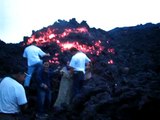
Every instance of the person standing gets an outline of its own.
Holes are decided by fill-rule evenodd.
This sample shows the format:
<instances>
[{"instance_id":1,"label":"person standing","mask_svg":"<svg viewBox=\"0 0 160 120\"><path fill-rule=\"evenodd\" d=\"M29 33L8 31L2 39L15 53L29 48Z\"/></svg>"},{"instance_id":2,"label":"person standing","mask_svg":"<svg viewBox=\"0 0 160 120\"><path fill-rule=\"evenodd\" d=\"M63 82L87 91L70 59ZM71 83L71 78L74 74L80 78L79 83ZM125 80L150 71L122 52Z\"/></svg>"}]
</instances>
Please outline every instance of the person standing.
<instances>
[{"instance_id":1,"label":"person standing","mask_svg":"<svg viewBox=\"0 0 160 120\"><path fill-rule=\"evenodd\" d=\"M50 70L49 65L50 67L50 64L48 60L46 59L43 60L43 65L40 67L39 68L37 71L38 75L37 76L37 112L36 117L39 118L44 118L48 117L48 110L50 110L51 106L52 90L51 92L52 78L54 72Z\"/></svg>"},{"instance_id":2,"label":"person standing","mask_svg":"<svg viewBox=\"0 0 160 120\"><path fill-rule=\"evenodd\" d=\"M72 78L70 73L69 70L69 66L68 68L69 62L67 62L66 66L63 67L60 71L61 75L62 75L61 77L59 89L56 101L55 100L54 107L53 105L55 111L57 112L62 110L70 106L71 99L72 95L72 81L71 77Z\"/></svg>"},{"instance_id":3,"label":"person standing","mask_svg":"<svg viewBox=\"0 0 160 120\"><path fill-rule=\"evenodd\" d=\"M31 78L33 73L35 70L36 69L42 65L42 61L40 57L49 56L51 55L48 53L43 52L40 48L36 46L36 42L35 40L32 44L24 49L23 57L26 58L27 58L28 69L26 78L25 79L24 83L24 87L29 87Z\"/></svg>"},{"instance_id":4,"label":"person standing","mask_svg":"<svg viewBox=\"0 0 160 120\"><path fill-rule=\"evenodd\" d=\"M22 84L25 78L25 70L20 67L21 66L16 65L11 67L13 67L13 68L10 74L3 78L0 82L0 120L17 120L17 118L19 118L20 113L23 113L27 108L27 100L25 92L25 90Z\"/></svg>"},{"instance_id":5,"label":"person standing","mask_svg":"<svg viewBox=\"0 0 160 120\"><path fill-rule=\"evenodd\" d=\"M74 98L77 94L81 94L81 90L83 86L83 84L85 77L85 68L86 64L89 64L91 60L87 57L87 55L80 51L76 48L75 49L74 47L70 49L71 54L73 54L73 55L69 64L71 73L73 74L73 86L72 95L73 93L72 98Z\"/></svg>"}]
</instances>

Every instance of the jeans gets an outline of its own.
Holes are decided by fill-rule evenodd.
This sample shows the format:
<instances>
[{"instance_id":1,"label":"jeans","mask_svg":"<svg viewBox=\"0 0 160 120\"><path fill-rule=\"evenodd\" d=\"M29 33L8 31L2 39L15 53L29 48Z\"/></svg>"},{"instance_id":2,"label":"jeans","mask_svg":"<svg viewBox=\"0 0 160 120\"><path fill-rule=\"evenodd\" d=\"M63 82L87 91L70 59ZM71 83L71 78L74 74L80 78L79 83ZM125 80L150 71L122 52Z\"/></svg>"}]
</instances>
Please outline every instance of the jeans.
<instances>
[{"instance_id":1,"label":"jeans","mask_svg":"<svg viewBox=\"0 0 160 120\"><path fill-rule=\"evenodd\" d=\"M37 94L37 104L38 102L37 109L38 113L42 114L46 112L48 111L46 110L49 110L51 103L51 93L52 95L51 90L48 90L38 89Z\"/></svg>"},{"instance_id":2,"label":"jeans","mask_svg":"<svg viewBox=\"0 0 160 120\"><path fill-rule=\"evenodd\" d=\"M32 75L34 72L35 71L37 71L35 70L42 66L42 62L40 62L36 64L31 66L28 66L28 69L27 74L25 79L24 84L25 87L29 87ZM36 75L37 75L37 74L36 73Z\"/></svg>"}]
</instances>

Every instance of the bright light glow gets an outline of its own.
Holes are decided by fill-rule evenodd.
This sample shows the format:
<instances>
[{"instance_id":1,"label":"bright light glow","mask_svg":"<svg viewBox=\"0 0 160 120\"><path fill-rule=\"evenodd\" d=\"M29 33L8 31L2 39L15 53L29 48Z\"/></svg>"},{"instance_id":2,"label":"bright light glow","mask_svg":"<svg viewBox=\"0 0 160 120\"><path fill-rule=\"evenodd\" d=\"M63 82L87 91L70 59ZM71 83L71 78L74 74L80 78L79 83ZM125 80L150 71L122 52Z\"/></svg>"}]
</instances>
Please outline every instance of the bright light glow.
<instances>
[{"instance_id":1,"label":"bright light glow","mask_svg":"<svg viewBox=\"0 0 160 120\"><path fill-rule=\"evenodd\" d=\"M59 19L68 21L70 19L75 18L80 24L83 20L87 21L88 25L91 27L100 28L107 31L112 29L116 27L133 26L140 24L144 24L150 22L155 23L159 23L160 17L158 13L160 10L159 4L159 0L98 0L77 0L79 1L71 0L0 0L0 39L8 43L17 43L23 40L23 36L30 36L33 30L38 30L44 27L51 25ZM81 28L80 31L84 31ZM66 32L64 35L68 34ZM53 36L49 36L52 38Z\"/></svg>"},{"instance_id":2,"label":"bright light glow","mask_svg":"<svg viewBox=\"0 0 160 120\"><path fill-rule=\"evenodd\" d=\"M87 41L88 39L83 40L87 43L79 42L77 38L74 38L74 40L70 41L67 39L69 35L73 33L78 34L80 34L81 33L83 37L83 34L91 34L87 31L89 30L85 27L69 28L62 29L64 30L62 31L57 33L57 28L48 27L45 31L40 31L36 33L38 35L36 38L35 34L34 34L23 43L23 45L27 45L33 42L34 41L36 41L37 45L41 46L45 46L45 45L54 43L58 45L56 46L59 46L60 50L62 53L69 50L73 47L74 47L81 51L85 53L87 53L94 56L99 56L102 52L106 54L106 56L114 55L115 53L115 49L111 47L108 47L102 44L102 40L98 39L93 41ZM49 61L52 64L60 64L59 57L58 57L59 55L58 50ZM110 57L107 61L108 64L114 64L114 62ZM109 39L106 41L108 45L109 43L110 39ZM50 49L52 49L51 47ZM88 43L90 44L87 44Z\"/></svg>"}]
</instances>

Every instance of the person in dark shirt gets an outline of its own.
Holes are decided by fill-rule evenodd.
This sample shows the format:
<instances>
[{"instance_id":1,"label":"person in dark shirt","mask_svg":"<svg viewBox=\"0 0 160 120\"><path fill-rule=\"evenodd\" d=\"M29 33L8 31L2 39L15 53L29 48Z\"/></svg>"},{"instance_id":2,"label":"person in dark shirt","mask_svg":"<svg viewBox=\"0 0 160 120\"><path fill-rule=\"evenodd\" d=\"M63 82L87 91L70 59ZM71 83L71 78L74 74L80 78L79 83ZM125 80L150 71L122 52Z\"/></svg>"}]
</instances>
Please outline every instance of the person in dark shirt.
<instances>
[{"instance_id":1,"label":"person in dark shirt","mask_svg":"<svg viewBox=\"0 0 160 120\"><path fill-rule=\"evenodd\" d=\"M51 72L49 65L50 67L50 64L48 60L44 60L43 63L42 67L39 68L37 72L38 73L37 80L37 112L36 117L46 117L48 116L47 111L48 110L50 109L51 103L51 96L52 98L51 94L52 96L51 90L51 86L52 82L51 78L53 74L52 70Z\"/></svg>"}]
</instances>

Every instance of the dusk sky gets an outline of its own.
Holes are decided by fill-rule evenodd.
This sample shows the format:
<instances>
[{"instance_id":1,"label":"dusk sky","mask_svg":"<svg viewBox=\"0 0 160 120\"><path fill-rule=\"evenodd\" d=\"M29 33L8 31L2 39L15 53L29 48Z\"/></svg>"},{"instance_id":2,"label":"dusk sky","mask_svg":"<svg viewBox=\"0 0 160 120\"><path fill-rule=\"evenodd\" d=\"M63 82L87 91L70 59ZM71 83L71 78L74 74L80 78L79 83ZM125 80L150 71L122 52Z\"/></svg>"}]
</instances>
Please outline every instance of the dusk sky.
<instances>
[{"instance_id":1,"label":"dusk sky","mask_svg":"<svg viewBox=\"0 0 160 120\"><path fill-rule=\"evenodd\" d=\"M144 24L150 22L155 24L160 22L160 15L159 13L160 9L159 4L159 0L0 0L0 39L7 43L18 43L23 40L23 36L30 36L33 30L38 30L44 27L51 25L59 19L69 21L69 19L76 18L77 22L81 23L84 19L90 27L100 28L104 30L108 31L116 27L137 26L135 25Z\"/></svg>"}]
</instances>

